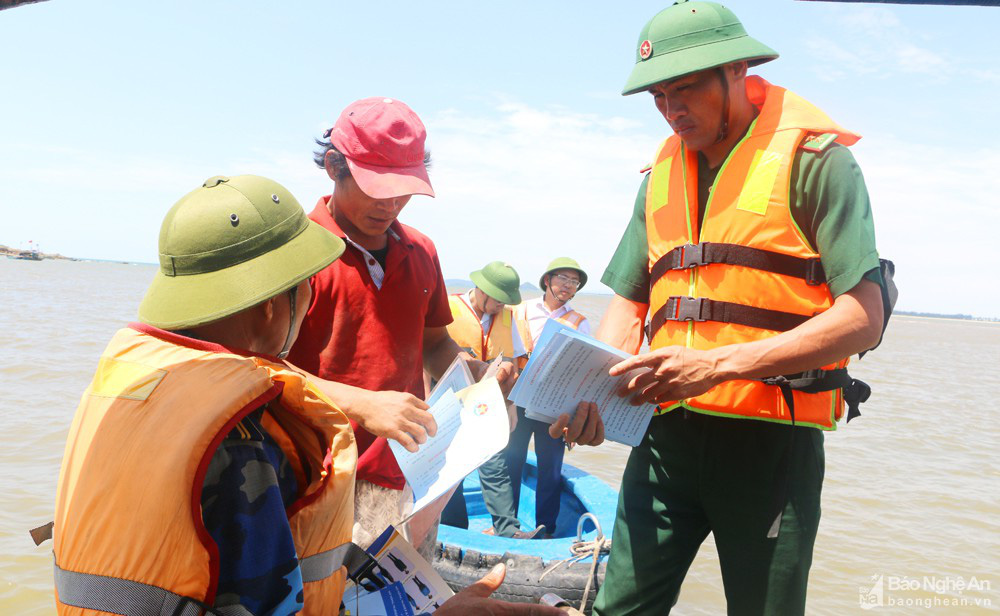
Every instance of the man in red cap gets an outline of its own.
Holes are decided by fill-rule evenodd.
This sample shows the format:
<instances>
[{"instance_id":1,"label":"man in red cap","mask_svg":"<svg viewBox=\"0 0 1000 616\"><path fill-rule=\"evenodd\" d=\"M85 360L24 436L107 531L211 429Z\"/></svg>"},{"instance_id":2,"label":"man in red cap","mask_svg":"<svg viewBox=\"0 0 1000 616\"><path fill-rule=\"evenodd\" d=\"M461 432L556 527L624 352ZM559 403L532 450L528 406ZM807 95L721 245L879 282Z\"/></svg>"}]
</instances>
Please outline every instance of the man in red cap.
<instances>
[{"instance_id":1,"label":"man in red cap","mask_svg":"<svg viewBox=\"0 0 1000 616\"><path fill-rule=\"evenodd\" d=\"M466 355L474 375L481 376L487 365L470 357L449 337L446 327L452 320L446 289L436 250L430 239L396 219L413 194L435 196L426 170L431 158L425 148L426 131L422 122L408 106L398 100L376 97L357 101L348 106L325 136L314 159L335 183L333 193L320 198L310 218L343 239L348 246L342 258L312 278L313 298L289 361L328 381L324 389L352 421L359 451L356 495L354 541L364 546L385 529L406 517L412 502L411 493L385 439L392 438L413 451L437 431L424 397L423 370L438 379L458 354ZM403 535L428 556L436 541L436 509L409 521ZM567 415L553 430L567 429L566 440L574 441L598 417L587 412L577 413L571 426ZM513 365L504 363L496 377L507 387L513 379Z\"/></svg>"},{"instance_id":2,"label":"man in red cap","mask_svg":"<svg viewBox=\"0 0 1000 616\"><path fill-rule=\"evenodd\" d=\"M393 438L414 452L437 428L423 400L422 372L425 366L432 375L441 375L460 350L445 331L451 317L446 290L435 247L429 238L395 219L414 194L434 196L426 168L430 156L424 147L426 131L418 116L403 102L375 96L349 104L325 138L314 160L335 183L333 193L320 198L310 218L348 243L343 264L327 268L312 278L314 294L299 338L288 360L330 382L328 392L353 422L358 446L355 541L365 546L389 524L396 524L405 517L413 497L385 439ZM424 529L401 529L415 545L432 544L437 533Z\"/></svg>"}]
</instances>

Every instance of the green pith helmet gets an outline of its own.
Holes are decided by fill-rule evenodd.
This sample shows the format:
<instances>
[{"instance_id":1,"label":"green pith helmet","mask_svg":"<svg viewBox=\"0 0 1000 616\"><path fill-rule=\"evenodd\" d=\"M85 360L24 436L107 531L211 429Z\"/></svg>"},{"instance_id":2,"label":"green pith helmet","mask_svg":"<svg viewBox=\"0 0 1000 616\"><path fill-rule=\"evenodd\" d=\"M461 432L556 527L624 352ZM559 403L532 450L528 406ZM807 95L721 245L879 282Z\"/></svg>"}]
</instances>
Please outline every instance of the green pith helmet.
<instances>
[{"instance_id":1,"label":"green pith helmet","mask_svg":"<svg viewBox=\"0 0 1000 616\"><path fill-rule=\"evenodd\" d=\"M636 62L623 91L624 96L644 91L654 84L692 73L739 61L747 61L750 67L778 58L778 53L749 36L735 14L724 6L711 2L678 0L678 2L655 15L640 32L636 50Z\"/></svg>"},{"instance_id":2,"label":"green pith helmet","mask_svg":"<svg viewBox=\"0 0 1000 616\"><path fill-rule=\"evenodd\" d=\"M577 290L582 289L585 285L588 278L586 273L574 259L567 257L560 257L555 259L551 262L546 270L539 279L539 285L543 292L546 291L546 285L544 281L545 276L550 274L555 271L561 269L572 269L578 272L580 279L580 285Z\"/></svg>"},{"instance_id":3,"label":"green pith helmet","mask_svg":"<svg viewBox=\"0 0 1000 616\"><path fill-rule=\"evenodd\" d=\"M480 270L471 273L470 277L474 284L491 298L499 302L509 305L518 305L521 301L520 288L520 277L513 267L500 261L495 261L488 264Z\"/></svg>"},{"instance_id":4,"label":"green pith helmet","mask_svg":"<svg viewBox=\"0 0 1000 616\"><path fill-rule=\"evenodd\" d=\"M263 177L244 175L232 177L213 177L178 201L167 214L162 224L159 237L159 257L160 267L139 308L139 320L156 327L175 330L200 326L234 314L293 288L334 261L343 253L345 246L342 240L308 219L296 199L281 185Z\"/></svg>"}]
</instances>

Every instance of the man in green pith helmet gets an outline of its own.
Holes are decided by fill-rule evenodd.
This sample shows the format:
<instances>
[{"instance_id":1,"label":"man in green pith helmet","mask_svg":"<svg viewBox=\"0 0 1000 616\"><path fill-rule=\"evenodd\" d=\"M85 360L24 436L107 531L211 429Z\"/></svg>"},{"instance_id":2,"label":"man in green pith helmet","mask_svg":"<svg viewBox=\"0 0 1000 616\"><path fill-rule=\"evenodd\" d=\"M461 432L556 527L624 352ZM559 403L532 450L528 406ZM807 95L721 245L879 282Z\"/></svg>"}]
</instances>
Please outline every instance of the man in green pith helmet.
<instances>
[{"instance_id":1,"label":"man in green pith helmet","mask_svg":"<svg viewBox=\"0 0 1000 616\"><path fill-rule=\"evenodd\" d=\"M141 322L119 330L106 348L74 418L60 474L54 531L56 603L58 613L128 613L337 614L344 592L345 568L362 548L344 553L352 534L357 447L348 417L318 389L321 381L282 362L297 336L313 291L308 278L343 255L345 242L308 219L293 195L266 177L216 175L182 198L167 214L160 232L160 267L139 308ZM444 602L437 614L493 613L559 616L557 608L499 602L487 598L504 580L502 563L483 578Z\"/></svg>"},{"instance_id":2,"label":"man in green pith helmet","mask_svg":"<svg viewBox=\"0 0 1000 616\"><path fill-rule=\"evenodd\" d=\"M748 68L777 58L778 53L748 36L737 16L718 3L681 1L655 15L639 33L634 67L622 94L647 93L674 133L659 148L643 180L628 227L601 281L616 291L596 337L634 354L640 350L647 315L651 351L611 367L612 376L630 374L624 393L637 405L659 405L643 442L632 451L624 474L607 576L594 606L595 615L665 614L676 601L687 570L708 532L715 536L730 614L803 614L808 574L819 519L824 460L823 430L834 429L847 402L850 419L871 390L846 374L847 357L878 345L883 325L883 284L866 186L848 147L860 138L793 93L747 73Z\"/></svg>"},{"instance_id":3,"label":"man in green pith helmet","mask_svg":"<svg viewBox=\"0 0 1000 616\"><path fill-rule=\"evenodd\" d=\"M469 274L475 288L465 293L452 294L448 297L453 321L446 328L452 339L475 359L488 362L502 355L510 360L525 355L524 346L513 322L513 307L521 303L520 278L513 266L501 261L494 261ZM493 517L495 528L511 529L504 536L527 538L527 534L520 530L511 499L513 494L501 451L480 467L479 472L484 504ZM442 513L442 524L468 529L468 518L462 485L460 483Z\"/></svg>"},{"instance_id":4,"label":"man in green pith helmet","mask_svg":"<svg viewBox=\"0 0 1000 616\"><path fill-rule=\"evenodd\" d=\"M590 324L584 316L570 307L569 302L587 282L587 275L576 260L568 257L559 257L550 262L544 273L540 276L539 285L543 292L542 297L522 303L515 314L518 328L525 343L526 351L530 354L546 322L551 318L585 333L590 334Z\"/></svg>"},{"instance_id":5,"label":"man in green pith helmet","mask_svg":"<svg viewBox=\"0 0 1000 616\"><path fill-rule=\"evenodd\" d=\"M513 267L501 261L494 261L469 275L475 287L466 293L449 295L449 303L453 320L447 327L448 333L456 343L476 359L487 362L501 355L511 359L524 355L524 347L513 323L513 307L521 303L520 278Z\"/></svg>"}]
</instances>

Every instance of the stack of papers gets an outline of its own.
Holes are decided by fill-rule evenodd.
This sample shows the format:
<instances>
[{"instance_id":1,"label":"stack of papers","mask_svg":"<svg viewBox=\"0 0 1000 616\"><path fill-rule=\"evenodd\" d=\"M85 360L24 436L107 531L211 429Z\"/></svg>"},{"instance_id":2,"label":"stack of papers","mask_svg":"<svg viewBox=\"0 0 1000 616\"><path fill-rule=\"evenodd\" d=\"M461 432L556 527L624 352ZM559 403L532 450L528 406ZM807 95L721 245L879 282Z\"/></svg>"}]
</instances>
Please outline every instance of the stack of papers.
<instances>
[{"instance_id":1,"label":"stack of papers","mask_svg":"<svg viewBox=\"0 0 1000 616\"><path fill-rule=\"evenodd\" d=\"M603 420L606 439L637 447L644 436L655 407L651 405L632 406L627 399L617 395L617 391L631 375L612 377L608 374L610 367L632 356L554 320L549 320L542 331L534 351L509 396L510 400L524 409L526 417L552 424L563 414L573 415L579 402L594 402Z\"/></svg>"},{"instance_id":2,"label":"stack of papers","mask_svg":"<svg viewBox=\"0 0 1000 616\"><path fill-rule=\"evenodd\" d=\"M437 400L447 392L455 393L460 391L473 384L475 381L467 364L461 357L455 357L449 367L430 393L426 401L429 407L433 407Z\"/></svg>"}]
</instances>

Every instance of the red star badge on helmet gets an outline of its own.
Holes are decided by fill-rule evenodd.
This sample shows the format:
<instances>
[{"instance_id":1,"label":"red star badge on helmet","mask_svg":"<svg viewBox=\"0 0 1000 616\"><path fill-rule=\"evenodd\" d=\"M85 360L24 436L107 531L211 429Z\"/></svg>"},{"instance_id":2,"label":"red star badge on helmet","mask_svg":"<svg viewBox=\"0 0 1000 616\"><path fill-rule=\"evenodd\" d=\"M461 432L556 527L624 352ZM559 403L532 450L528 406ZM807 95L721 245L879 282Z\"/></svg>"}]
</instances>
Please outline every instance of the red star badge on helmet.
<instances>
[{"instance_id":1,"label":"red star badge on helmet","mask_svg":"<svg viewBox=\"0 0 1000 616\"><path fill-rule=\"evenodd\" d=\"M652 53L652 46L651 42L647 39L642 42L639 47L639 54L641 59L644 60L648 59Z\"/></svg>"}]
</instances>

